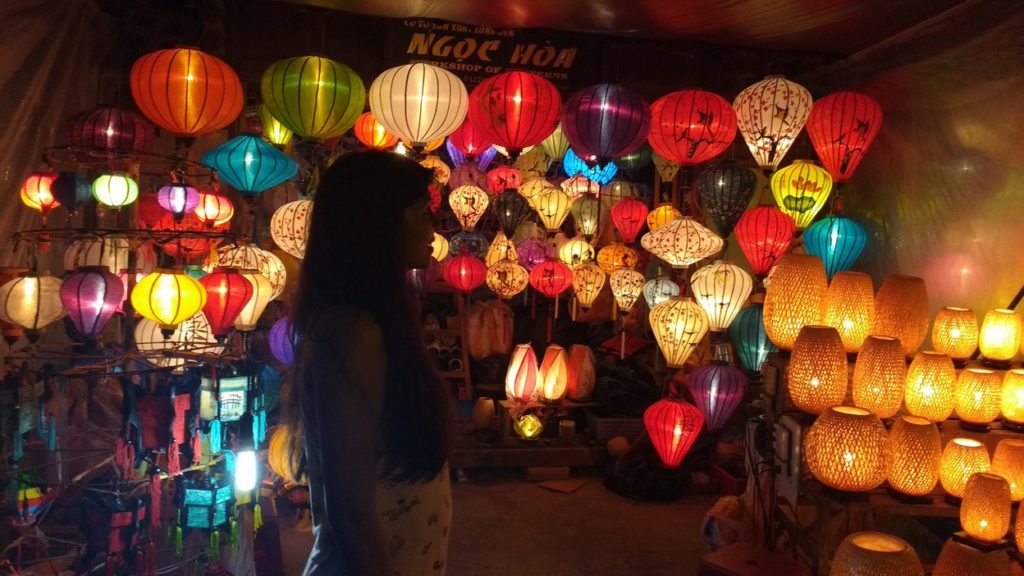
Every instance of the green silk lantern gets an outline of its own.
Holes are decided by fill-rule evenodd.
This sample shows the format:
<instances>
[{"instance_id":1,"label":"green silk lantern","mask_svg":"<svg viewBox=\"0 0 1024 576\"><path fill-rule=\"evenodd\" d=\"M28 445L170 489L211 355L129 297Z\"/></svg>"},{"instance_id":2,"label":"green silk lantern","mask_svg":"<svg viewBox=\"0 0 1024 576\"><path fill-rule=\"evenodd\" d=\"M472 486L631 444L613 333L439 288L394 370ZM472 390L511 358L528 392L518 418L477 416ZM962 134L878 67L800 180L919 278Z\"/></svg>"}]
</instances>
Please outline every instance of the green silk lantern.
<instances>
[{"instance_id":1,"label":"green silk lantern","mask_svg":"<svg viewBox=\"0 0 1024 576\"><path fill-rule=\"evenodd\" d=\"M353 127L365 105L366 93L363 82L353 70L344 64L323 57L307 56L281 60L271 65L264 73L261 80L261 95L265 105L275 119L302 138L312 140L323 140L339 136Z\"/></svg>"}]
</instances>

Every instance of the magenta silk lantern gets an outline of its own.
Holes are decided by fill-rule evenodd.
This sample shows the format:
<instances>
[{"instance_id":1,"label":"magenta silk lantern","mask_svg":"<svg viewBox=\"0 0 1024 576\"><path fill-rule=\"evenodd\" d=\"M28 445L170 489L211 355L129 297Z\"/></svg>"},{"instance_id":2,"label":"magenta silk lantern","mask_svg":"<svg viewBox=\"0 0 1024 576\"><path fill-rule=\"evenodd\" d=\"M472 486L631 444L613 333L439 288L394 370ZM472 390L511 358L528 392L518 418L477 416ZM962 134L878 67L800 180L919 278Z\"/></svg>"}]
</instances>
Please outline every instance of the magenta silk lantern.
<instances>
[{"instance_id":1,"label":"magenta silk lantern","mask_svg":"<svg viewBox=\"0 0 1024 576\"><path fill-rule=\"evenodd\" d=\"M668 94L655 101L651 106L651 123L648 140L652 148L663 157L682 166L694 166L716 157L731 146L737 131L737 117L731 105L717 94L697 89L687 89Z\"/></svg>"},{"instance_id":2,"label":"magenta silk lantern","mask_svg":"<svg viewBox=\"0 0 1024 576\"><path fill-rule=\"evenodd\" d=\"M294 362L294 333L291 322L288 316L282 316L274 323L268 333L268 346L272 356L281 364L285 366L291 366Z\"/></svg>"},{"instance_id":3,"label":"magenta silk lantern","mask_svg":"<svg viewBox=\"0 0 1024 576\"><path fill-rule=\"evenodd\" d=\"M565 103L561 118L561 129L575 151L584 160L595 160L602 165L611 160L631 153L639 148L647 137L651 119L651 111L643 97L629 88L616 84L603 83L580 90L572 95Z\"/></svg>"},{"instance_id":4,"label":"magenta silk lantern","mask_svg":"<svg viewBox=\"0 0 1024 576\"><path fill-rule=\"evenodd\" d=\"M184 216L194 211L199 204L200 198L199 192L194 188L183 183L177 182L173 182L160 188L157 193L157 200L159 205L166 211L171 213L176 221L180 221Z\"/></svg>"},{"instance_id":5,"label":"magenta silk lantern","mask_svg":"<svg viewBox=\"0 0 1024 576\"><path fill-rule=\"evenodd\" d=\"M140 116L131 112L110 107L101 107L97 109L79 116L70 123L66 133L66 141L68 146L90 148L130 153L152 153L154 141L154 127Z\"/></svg>"},{"instance_id":6,"label":"magenta silk lantern","mask_svg":"<svg viewBox=\"0 0 1024 576\"><path fill-rule=\"evenodd\" d=\"M107 266L88 266L79 269L67 277L60 286L60 298L69 318L85 341L94 341L124 300L125 288L120 278L109 270Z\"/></svg>"},{"instance_id":7,"label":"magenta silk lantern","mask_svg":"<svg viewBox=\"0 0 1024 576\"><path fill-rule=\"evenodd\" d=\"M517 251L519 264L529 271L550 258L555 257L555 252L550 245L543 240L535 238L530 238L517 245Z\"/></svg>"},{"instance_id":8,"label":"magenta silk lantern","mask_svg":"<svg viewBox=\"0 0 1024 576\"><path fill-rule=\"evenodd\" d=\"M468 114L469 121L481 134L484 139L505 148L515 157L525 147L539 144L556 129L562 102L557 88L549 81L535 74L523 71L509 71L486 78L474 88L470 95Z\"/></svg>"},{"instance_id":9,"label":"magenta silk lantern","mask_svg":"<svg viewBox=\"0 0 1024 576\"><path fill-rule=\"evenodd\" d=\"M696 368L688 377L687 385L696 406L703 414L705 423L709 431L714 432L722 429L737 407L742 403L746 393L747 379L742 371L725 363L716 361Z\"/></svg>"}]
</instances>

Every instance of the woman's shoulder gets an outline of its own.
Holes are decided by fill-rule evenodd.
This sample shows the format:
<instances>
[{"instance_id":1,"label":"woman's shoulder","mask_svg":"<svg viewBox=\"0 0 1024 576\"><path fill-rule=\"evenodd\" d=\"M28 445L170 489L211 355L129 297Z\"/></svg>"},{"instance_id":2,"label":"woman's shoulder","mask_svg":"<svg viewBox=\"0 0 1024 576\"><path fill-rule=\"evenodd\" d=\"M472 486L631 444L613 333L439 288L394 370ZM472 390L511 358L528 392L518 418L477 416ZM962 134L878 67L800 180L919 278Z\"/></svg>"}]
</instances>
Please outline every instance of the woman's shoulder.
<instances>
[{"instance_id":1,"label":"woman's shoulder","mask_svg":"<svg viewBox=\"0 0 1024 576\"><path fill-rule=\"evenodd\" d=\"M325 309L319 313L310 326L310 339L319 342L346 342L357 341L369 343L380 343L382 339L382 330L375 318L366 309L336 306Z\"/></svg>"}]
</instances>

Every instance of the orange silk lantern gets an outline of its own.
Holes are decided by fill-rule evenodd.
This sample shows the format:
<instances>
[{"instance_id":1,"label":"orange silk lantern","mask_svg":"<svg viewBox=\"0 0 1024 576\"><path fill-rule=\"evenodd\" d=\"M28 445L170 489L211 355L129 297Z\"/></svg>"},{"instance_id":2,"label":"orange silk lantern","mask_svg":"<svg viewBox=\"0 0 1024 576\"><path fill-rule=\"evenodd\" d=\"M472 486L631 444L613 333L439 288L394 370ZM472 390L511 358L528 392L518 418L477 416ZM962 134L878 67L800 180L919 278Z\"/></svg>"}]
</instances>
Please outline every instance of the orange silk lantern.
<instances>
[{"instance_id":1,"label":"orange silk lantern","mask_svg":"<svg viewBox=\"0 0 1024 576\"><path fill-rule=\"evenodd\" d=\"M227 197L222 194L212 192L210 193L200 193L199 199L199 203L195 209L196 216L203 222L212 227L221 226L229 222L234 214L234 207L231 201ZM142 203L142 197L140 197L140 208Z\"/></svg>"},{"instance_id":2,"label":"orange silk lantern","mask_svg":"<svg viewBox=\"0 0 1024 576\"><path fill-rule=\"evenodd\" d=\"M398 142L398 136L389 133L383 125L378 122L372 112L364 112L356 121L353 131L357 140L369 148L379 150L387 149L395 146Z\"/></svg>"},{"instance_id":3,"label":"orange silk lantern","mask_svg":"<svg viewBox=\"0 0 1024 576\"><path fill-rule=\"evenodd\" d=\"M20 197L24 205L40 212L44 225L50 212L60 204L52 193L51 188L58 175L51 173L34 173L23 182L20 191Z\"/></svg>"},{"instance_id":4,"label":"orange silk lantern","mask_svg":"<svg viewBox=\"0 0 1024 576\"><path fill-rule=\"evenodd\" d=\"M541 400L551 402L560 400L565 394L567 387L568 358L565 350L559 345L549 345L540 364L539 373L538 394Z\"/></svg>"}]
</instances>

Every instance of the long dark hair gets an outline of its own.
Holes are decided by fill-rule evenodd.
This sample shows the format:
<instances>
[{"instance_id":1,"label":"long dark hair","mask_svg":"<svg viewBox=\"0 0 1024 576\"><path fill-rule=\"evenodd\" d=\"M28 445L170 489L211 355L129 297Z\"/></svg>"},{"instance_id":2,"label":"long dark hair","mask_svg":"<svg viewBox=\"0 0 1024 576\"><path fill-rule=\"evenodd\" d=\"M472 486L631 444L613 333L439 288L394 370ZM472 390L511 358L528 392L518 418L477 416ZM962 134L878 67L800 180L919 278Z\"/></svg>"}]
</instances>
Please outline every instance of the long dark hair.
<instances>
[{"instance_id":1,"label":"long dark hair","mask_svg":"<svg viewBox=\"0 0 1024 576\"><path fill-rule=\"evenodd\" d=\"M434 478L447 458L450 433L450 407L447 391L426 353L418 317L402 260L403 234L402 211L426 196L433 173L409 158L391 152L369 151L352 153L337 159L323 176L313 202L312 220L292 318L302 348L303 334L312 334L318 319L330 308L360 309L368 312L381 328L386 350L387 370L382 413L383 472L392 481L419 481ZM293 438L300 438L301 427L300 397L309 392L310 383L304 381L301 366L297 366L291 393L286 398L286 416ZM293 457L301 455L301 442L292 450ZM301 349L296 349L296 358L303 358Z\"/></svg>"}]
</instances>

